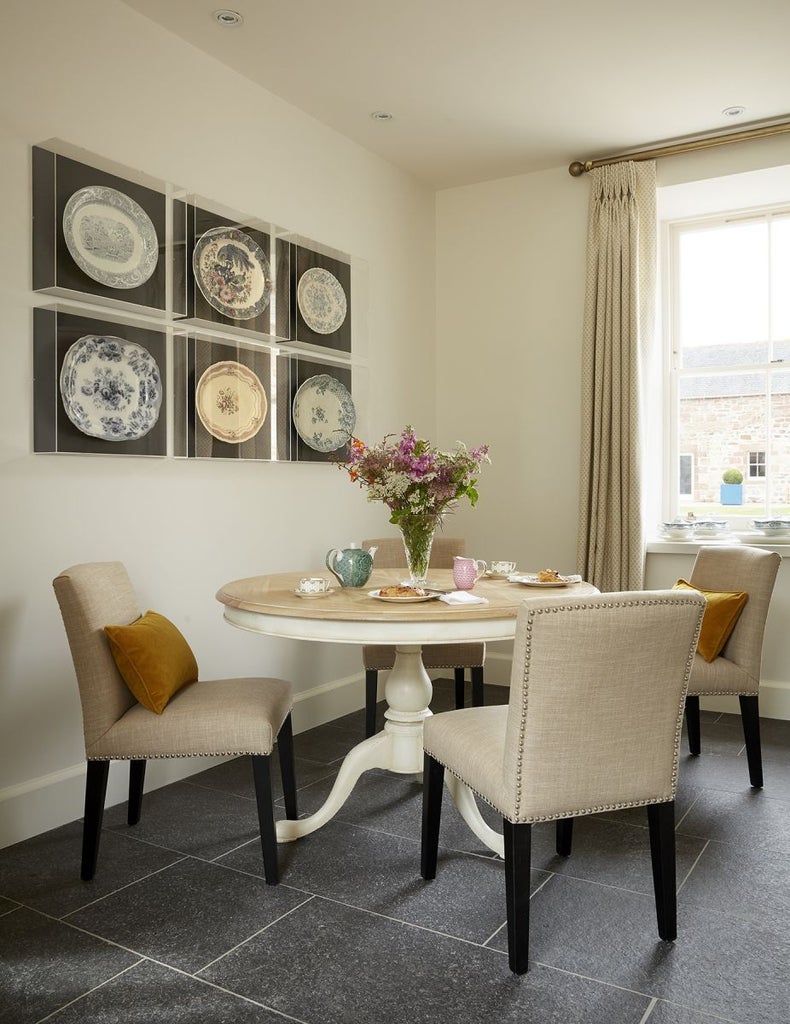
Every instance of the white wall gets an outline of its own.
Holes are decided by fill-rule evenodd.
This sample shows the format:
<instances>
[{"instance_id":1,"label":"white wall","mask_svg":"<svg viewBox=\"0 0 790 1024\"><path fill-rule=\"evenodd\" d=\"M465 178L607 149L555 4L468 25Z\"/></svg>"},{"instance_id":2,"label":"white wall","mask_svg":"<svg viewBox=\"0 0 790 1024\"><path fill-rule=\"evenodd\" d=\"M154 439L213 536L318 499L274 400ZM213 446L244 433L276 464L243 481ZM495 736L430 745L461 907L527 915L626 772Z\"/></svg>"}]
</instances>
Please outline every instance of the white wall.
<instances>
[{"instance_id":1,"label":"white wall","mask_svg":"<svg viewBox=\"0 0 790 1024\"><path fill-rule=\"evenodd\" d=\"M27 0L19 18L4 12L0 34L0 193L3 197L0 338L4 395L0 413L0 846L81 814L82 730L76 684L50 580L62 569L81 560L122 559L137 585L142 606L156 608L176 621L192 642L204 678L220 674L274 674L291 679L300 692L361 673L359 650L265 639L233 630L224 623L214 592L227 580L266 571L322 567L327 549L389 530L385 507L370 505L339 469L330 466L32 455L32 339L30 146L55 137L278 224L366 260L369 271L369 403L363 414L373 440L410 419L419 430L434 434L434 200L432 192L404 174L160 29L115 0ZM345 699L362 703L363 686L348 687Z\"/></svg>"}]
</instances>

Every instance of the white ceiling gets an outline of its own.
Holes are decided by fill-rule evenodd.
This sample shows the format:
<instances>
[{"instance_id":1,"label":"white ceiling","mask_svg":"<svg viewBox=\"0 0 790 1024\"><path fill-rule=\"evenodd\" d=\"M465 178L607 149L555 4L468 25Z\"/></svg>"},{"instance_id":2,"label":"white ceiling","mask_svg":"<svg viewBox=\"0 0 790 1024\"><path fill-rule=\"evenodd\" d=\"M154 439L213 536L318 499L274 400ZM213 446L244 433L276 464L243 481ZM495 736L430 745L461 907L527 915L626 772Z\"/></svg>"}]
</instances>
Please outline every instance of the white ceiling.
<instances>
[{"instance_id":1,"label":"white ceiling","mask_svg":"<svg viewBox=\"0 0 790 1024\"><path fill-rule=\"evenodd\" d=\"M288 102L435 187L448 187L553 167L576 160L609 155L663 140L720 130L790 114L790 0L527 0L124 0L132 8ZM223 2L244 16L243 25L224 29L212 17ZM727 118L720 111L735 104L748 108L742 118ZM369 115L377 109L393 113L392 121L373 121Z\"/></svg>"}]
</instances>

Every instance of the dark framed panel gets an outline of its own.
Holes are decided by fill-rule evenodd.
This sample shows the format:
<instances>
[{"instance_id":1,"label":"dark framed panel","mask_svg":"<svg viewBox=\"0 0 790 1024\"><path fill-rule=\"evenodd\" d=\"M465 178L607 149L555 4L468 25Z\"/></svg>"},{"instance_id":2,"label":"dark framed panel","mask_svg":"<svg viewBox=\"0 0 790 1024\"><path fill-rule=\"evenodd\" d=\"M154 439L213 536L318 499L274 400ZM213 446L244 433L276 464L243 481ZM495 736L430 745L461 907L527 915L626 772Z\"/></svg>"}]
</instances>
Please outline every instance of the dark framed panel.
<instances>
[{"instance_id":1,"label":"dark framed panel","mask_svg":"<svg viewBox=\"0 0 790 1024\"><path fill-rule=\"evenodd\" d=\"M351 368L328 363L323 363L294 356L291 361L291 440L292 460L300 462L336 462L343 452L348 439L348 434L338 435L337 446L329 451L318 450L306 440L309 432L309 422L301 422L301 434L294 419L294 403L300 388L310 386L310 382L328 377L330 382L337 382L350 395L353 404ZM317 404L314 413L317 422L320 426L325 422L321 406L321 396L319 388L316 392Z\"/></svg>"},{"instance_id":2,"label":"dark framed panel","mask_svg":"<svg viewBox=\"0 0 790 1024\"><path fill-rule=\"evenodd\" d=\"M290 386L289 359L267 349L190 334L174 339L173 363L174 371L174 453L177 457L264 460L289 460L291 451L289 402Z\"/></svg>"},{"instance_id":3,"label":"dark framed panel","mask_svg":"<svg viewBox=\"0 0 790 1024\"><path fill-rule=\"evenodd\" d=\"M289 336L289 276L290 245L268 231L243 220L215 213L191 201L175 200L174 205L174 234L173 259L174 305L178 314L190 320L230 327L268 338L272 337L287 340ZM232 315L232 307L222 301L221 287L207 288L214 301L210 301L204 289L208 283L197 280L194 268L195 247L203 248L212 231L226 235L241 262L249 259L249 249L259 250L265 258L270 278L269 298L265 306L253 314L245 309L242 317ZM239 232L243 244L234 246L233 236Z\"/></svg>"},{"instance_id":4,"label":"dark framed panel","mask_svg":"<svg viewBox=\"0 0 790 1024\"><path fill-rule=\"evenodd\" d=\"M33 222L33 289L54 294L80 296L110 303L125 303L158 311L165 311L167 266L165 240L166 199L164 193L39 147L32 147ZM69 243L64 232L64 213L68 226ZM142 252L145 260L137 259Z\"/></svg>"},{"instance_id":5,"label":"dark framed panel","mask_svg":"<svg viewBox=\"0 0 790 1024\"><path fill-rule=\"evenodd\" d=\"M61 453L163 456L167 455L167 419L166 338L162 331L38 307L34 312L34 451L38 453ZM79 387L69 390L69 373L63 374L64 361L68 370L76 367L78 358L81 362ZM87 412L82 424L88 429L103 429L103 436L96 436L77 425L82 408ZM109 439L115 429L120 439Z\"/></svg>"},{"instance_id":6,"label":"dark framed panel","mask_svg":"<svg viewBox=\"0 0 790 1024\"><path fill-rule=\"evenodd\" d=\"M351 264L297 243L291 243L291 338L297 341L347 353L351 353L352 337ZM341 294L345 302L345 315L340 323L341 308L336 301ZM335 330L329 330L335 323L339 323ZM331 276L321 275L322 270ZM314 280L311 288L311 276Z\"/></svg>"}]
</instances>

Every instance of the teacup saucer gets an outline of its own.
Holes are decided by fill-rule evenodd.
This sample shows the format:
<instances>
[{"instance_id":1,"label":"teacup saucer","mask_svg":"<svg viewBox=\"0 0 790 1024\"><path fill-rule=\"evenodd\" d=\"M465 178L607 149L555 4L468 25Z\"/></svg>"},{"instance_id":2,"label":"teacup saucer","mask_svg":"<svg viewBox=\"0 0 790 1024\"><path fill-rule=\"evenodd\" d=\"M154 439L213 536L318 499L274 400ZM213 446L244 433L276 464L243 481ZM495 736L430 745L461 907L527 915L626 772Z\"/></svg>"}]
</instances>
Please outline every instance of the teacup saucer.
<instances>
[{"instance_id":1,"label":"teacup saucer","mask_svg":"<svg viewBox=\"0 0 790 1024\"><path fill-rule=\"evenodd\" d=\"M294 594L299 597L305 599L312 599L321 598L333 593L334 593L334 587L322 592L303 592L297 589L294 590Z\"/></svg>"},{"instance_id":2,"label":"teacup saucer","mask_svg":"<svg viewBox=\"0 0 790 1024\"><path fill-rule=\"evenodd\" d=\"M485 572L485 576L491 579L496 579L507 580L512 573L497 573L489 570Z\"/></svg>"}]
</instances>

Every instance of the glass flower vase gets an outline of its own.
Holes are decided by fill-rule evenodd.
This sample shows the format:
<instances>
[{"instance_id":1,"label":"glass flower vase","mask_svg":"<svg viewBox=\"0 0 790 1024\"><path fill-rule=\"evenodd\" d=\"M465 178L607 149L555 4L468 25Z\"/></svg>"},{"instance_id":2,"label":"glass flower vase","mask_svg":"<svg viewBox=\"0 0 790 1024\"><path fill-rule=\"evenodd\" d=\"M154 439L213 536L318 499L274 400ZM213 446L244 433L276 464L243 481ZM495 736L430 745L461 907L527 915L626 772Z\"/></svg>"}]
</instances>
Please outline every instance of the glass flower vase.
<instances>
[{"instance_id":1,"label":"glass flower vase","mask_svg":"<svg viewBox=\"0 0 790 1024\"><path fill-rule=\"evenodd\" d=\"M440 523L440 517L434 514L414 514L401 517L398 524L403 540L410 582L412 586L422 587L426 584L433 540L436 529Z\"/></svg>"}]
</instances>

